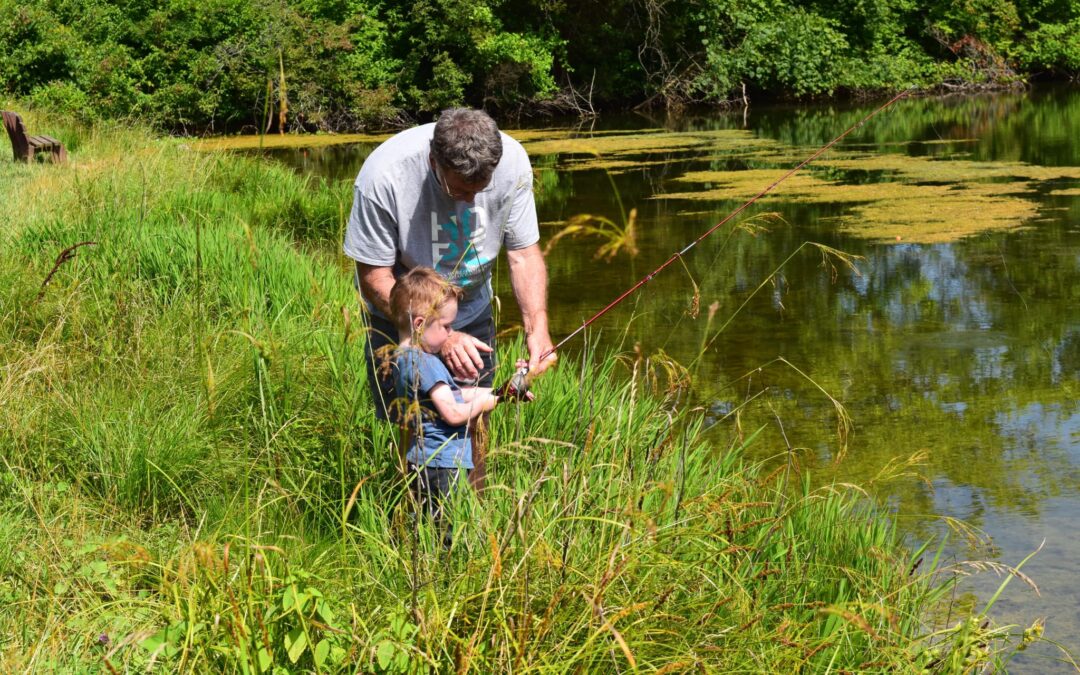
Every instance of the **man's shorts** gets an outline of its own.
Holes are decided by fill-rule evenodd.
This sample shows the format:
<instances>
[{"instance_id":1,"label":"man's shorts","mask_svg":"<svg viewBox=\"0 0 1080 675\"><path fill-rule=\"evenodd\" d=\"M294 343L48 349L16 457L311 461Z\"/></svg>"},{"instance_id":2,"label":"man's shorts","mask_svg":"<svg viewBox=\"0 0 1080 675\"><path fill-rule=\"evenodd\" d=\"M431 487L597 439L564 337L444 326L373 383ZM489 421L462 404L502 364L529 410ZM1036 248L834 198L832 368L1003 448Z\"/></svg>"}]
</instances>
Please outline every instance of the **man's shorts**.
<instances>
[{"instance_id":1,"label":"man's shorts","mask_svg":"<svg viewBox=\"0 0 1080 675\"><path fill-rule=\"evenodd\" d=\"M392 359L398 340L398 332L391 322L383 318L368 314L370 325L365 350L369 386L375 406L376 417L381 420L397 421L396 417L387 413L397 408L391 404L396 397ZM492 387L496 362L495 355L495 325L492 313L486 312L468 325L453 329L479 339L492 348L493 352L479 352L484 364L478 377L471 380L455 380L461 387Z\"/></svg>"}]
</instances>

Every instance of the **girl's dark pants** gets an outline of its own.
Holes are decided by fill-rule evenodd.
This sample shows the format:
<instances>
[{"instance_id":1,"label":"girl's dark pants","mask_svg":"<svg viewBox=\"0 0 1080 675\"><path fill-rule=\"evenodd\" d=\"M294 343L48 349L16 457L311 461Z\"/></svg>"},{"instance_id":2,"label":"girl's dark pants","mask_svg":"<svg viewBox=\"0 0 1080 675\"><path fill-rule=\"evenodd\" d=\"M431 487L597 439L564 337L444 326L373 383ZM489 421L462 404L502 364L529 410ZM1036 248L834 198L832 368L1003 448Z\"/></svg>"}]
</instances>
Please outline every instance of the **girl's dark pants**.
<instances>
[{"instance_id":1,"label":"girl's dark pants","mask_svg":"<svg viewBox=\"0 0 1080 675\"><path fill-rule=\"evenodd\" d=\"M431 519L441 533L443 546L449 549L452 543L453 525L445 515L445 510L455 491L469 474L467 470L453 468L419 467L410 463L408 467L408 477L410 481L410 491L417 507L418 513Z\"/></svg>"}]
</instances>

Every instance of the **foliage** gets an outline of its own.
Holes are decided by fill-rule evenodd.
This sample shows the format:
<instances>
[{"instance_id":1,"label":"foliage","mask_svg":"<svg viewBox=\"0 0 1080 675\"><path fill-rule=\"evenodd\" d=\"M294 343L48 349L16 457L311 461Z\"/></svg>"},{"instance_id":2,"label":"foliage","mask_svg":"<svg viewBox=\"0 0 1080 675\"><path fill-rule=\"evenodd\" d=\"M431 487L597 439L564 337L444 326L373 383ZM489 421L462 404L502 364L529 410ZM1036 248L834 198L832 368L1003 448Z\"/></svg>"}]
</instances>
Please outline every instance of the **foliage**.
<instances>
[{"instance_id":1,"label":"foliage","mask_svg":"<svg viewBox=\"0 0 1080 675\"><path fill-rule=\"evenodd\" d=\"M530 98L544 99L556 90L553 79L554 51L560 44L558 39L542 31L519 33L506 31L495 10L503 3L496 0L477 2L458 0L416 0L410 5L396 9L401 28L398 38L403 54L403 88L408 106L423 111L436 111L446 106L464 103L467 92L473 101L504 105Z\"/></svg>"},{"instance_id":2,"label":"foliage","mask_svg":"<svg viewBox=\"0 0 1080 675\"><path fill-rule=\"evenodd\" d=\"M727 14L721 19L731 23L737 32L714 37L707 24L702 24L707 66L701 76L702 83L721 93L735 90L742 81L750 81L760 88L790 92L797 96L816 93L832 92L842 81L842 73L848 45L845 37L837 28L836 23L800 8L764 11L748 16L733 7L717 7L715 2L713 10Z\"/></svg>"},{"instance_id":3,"label":"foliage","mask_svg":"<svg viewBox=\"0 0 1080 675\"><path fill-rule=\"evenodd\" d=\"M282 126L274 113L286 110L284 127L290 130L335 130L379 127L401 121L403 114L429 114L449 105L466 103L500 109L567 109L571 86L597 104L720 102L747 93L790 97L869 92L915 86L982 84L1009 80L1012 72L1075 75L1080 68L1077 4L1056 0L968 0L961 2L898 0L818 0L810 3L721 0L621 0L566 3L547 0L206 0L0 0L0 92L26 99L38 106L94 119L138 118L172 130L275 130Z\"/></svg>"},{"instance_id":4,"label":"foliage","mask_svg":"<svg viewBox=\"0 0 1080 675\"><path fill-rule=\"evenodd\" d=\"M1071 23L1048 23L1040 26L1031 34L1031 38L1018 49L1018 59L1025 68L1031 70L1044 69L1074 76L1080 74L1080 17L1075 17Z\"/></svg>"}]
</instances>

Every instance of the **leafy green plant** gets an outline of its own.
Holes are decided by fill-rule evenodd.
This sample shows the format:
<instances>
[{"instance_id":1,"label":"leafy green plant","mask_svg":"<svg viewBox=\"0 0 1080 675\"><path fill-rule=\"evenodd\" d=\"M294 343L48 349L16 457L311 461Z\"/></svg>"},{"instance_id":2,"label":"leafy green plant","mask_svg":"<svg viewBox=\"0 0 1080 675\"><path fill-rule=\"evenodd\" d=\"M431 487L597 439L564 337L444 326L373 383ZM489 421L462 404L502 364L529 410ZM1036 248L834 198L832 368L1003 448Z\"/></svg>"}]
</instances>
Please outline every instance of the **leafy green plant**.
<instances>
[{"instance_id":1,"label":"leafy green plant","mask_svg":"<svg viewBox=\"0 0 1080 675\"><path fill-rule=\"evenodd\" d=\"M251 552L238 569L231 569L228 547L223 558L206 544L196 544L191 551L163 571L162 583L183 589L172 609L174 618L138 643L152 663L157 661L174 662L180 667L195 660L246 673L286 672L295 667L305 672L338 672L344 665L349 641L328 601L316 585L321 580L301 569L291 569L282 578L276 575L276 553L266 548Z\"/></svg>"},{"instance_id":2,"label":"leafy green plant","mask_svg":"<svg viewBox=\"0 0 1080 675\"><path fill-rule=\"evenodd\" d=\"M414 644L420 629L400 613L392 614L388 627L374 637L374 671L384 673L414 673L427 672L431 669L426 662L418 657Z\"/></svg>"}]
</instances>

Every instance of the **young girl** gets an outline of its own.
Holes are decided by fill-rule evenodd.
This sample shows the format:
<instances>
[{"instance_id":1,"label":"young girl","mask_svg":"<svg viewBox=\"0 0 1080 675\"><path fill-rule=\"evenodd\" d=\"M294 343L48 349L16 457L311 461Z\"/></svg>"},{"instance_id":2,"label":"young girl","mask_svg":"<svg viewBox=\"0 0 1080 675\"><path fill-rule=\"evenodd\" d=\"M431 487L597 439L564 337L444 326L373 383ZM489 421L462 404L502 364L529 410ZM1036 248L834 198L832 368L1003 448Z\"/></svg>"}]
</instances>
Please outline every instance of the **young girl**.
<instances>
[{"instance_id":1,"label":"young girl","mask_svg":"<svg viewBox=\"0 0 1080 675\"><path fill-rule=\"evenodd\" d=\"M410 488L421 508L439 522L441 518L442 504L473 467L470 422L494 408L501 398L507 397L488 388L461 389L437 354L450 333L462 291L429 268L417 267L398 279L390 294L390 307L399 335L399 344L394 356L397 418L404 421L410 440L406 454L407 470L412 479ZM446 532L443 543L449 544L450 533Z\"/></svg>"}]
</instances>

